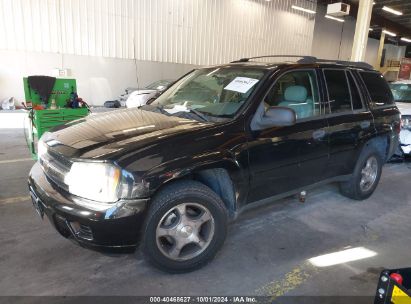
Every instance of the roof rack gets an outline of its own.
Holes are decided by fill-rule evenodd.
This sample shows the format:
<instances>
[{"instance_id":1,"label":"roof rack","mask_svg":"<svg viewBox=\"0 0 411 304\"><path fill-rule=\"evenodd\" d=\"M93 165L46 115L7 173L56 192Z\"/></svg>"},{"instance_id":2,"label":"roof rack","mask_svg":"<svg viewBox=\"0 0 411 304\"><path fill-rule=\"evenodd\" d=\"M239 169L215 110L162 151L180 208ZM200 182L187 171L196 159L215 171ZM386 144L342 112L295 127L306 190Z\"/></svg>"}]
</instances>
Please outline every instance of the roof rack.
<instances>
[{"instance_id":1,"label":"roof rack","mask_svg":"<svg viewBox=\"0 0 411 304\"><path fill-rule=\"evenodd\" d=\"M349 61L337 60L321 59L317 59L315 63L322 63L339 64L344 65L361 68L365 69L369 69L373 70L374 68L373 66L365 62L357 62Z\"/></svg>"},{"instance_id":2,"label":"roof rack","mask_svg":"<svg viewBox=\"0 0 411 304\"><path fill-rule=\"evenodd\" d=\"M317 58L312 56L294 55L265 55L263 56L259 56L246 58L242 58L236 61L233 61L233 63L238 62L247 62L254 59L265 58L282 58L286 57L293 58L301 58L300 61L302 60L306 60L310 61L318 59Z\"/></svg>"},{"instance_id":3,"label":"roof rack","mask_svg":"<svg viewBox=\"0 0 411 304\"><path fill-rule=\"evenodd\" d=\"M246 58L242 58L236 61L234 61L231 63L249 62L250 60L262 58L286 58L284 57L293 58L302 58L296 61L298 63L305 64L326 63L333 64L337 64L366 69L373 69L375 68L371 65L365 62L358 62L338 60L326 59L317 59L319 58L313 56L293 55L267 55L263 56L258 56Z\"/></svg>"}]
</instances>

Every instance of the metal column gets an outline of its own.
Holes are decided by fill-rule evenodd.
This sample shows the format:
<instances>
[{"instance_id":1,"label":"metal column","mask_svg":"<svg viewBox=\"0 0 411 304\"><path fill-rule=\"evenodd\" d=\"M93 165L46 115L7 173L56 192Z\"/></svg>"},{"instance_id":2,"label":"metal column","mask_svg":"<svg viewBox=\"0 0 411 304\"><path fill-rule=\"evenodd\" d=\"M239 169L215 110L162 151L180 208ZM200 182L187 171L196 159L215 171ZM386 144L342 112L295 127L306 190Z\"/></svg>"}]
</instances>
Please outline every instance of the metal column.
<instances>
[{"instance_id":1,"label":"metal column","mask_svg":"<svg viewBox=\"0 0 411 304\"><path fill-rule=\"evenodd\" d=\"M375 69L379 70L381 68L380 63L381 65L381 60L384 47L385 37L385 32L382 31L381 34L379 46L377 58L377 62L375 64Z\"/></svg>"},{"instance_id":2,"label":"metal column","mask_svg":"<svg viewBox=\"0 0 411 304\"><path fill-rule=\"evenodd\" d=\"M351 61L364 61L368 38L369 29L372 11L373 5L373 0L359 0L359 7L358 11L355 31L354 40L351 57Z\"/></svg>"}]
</instances>

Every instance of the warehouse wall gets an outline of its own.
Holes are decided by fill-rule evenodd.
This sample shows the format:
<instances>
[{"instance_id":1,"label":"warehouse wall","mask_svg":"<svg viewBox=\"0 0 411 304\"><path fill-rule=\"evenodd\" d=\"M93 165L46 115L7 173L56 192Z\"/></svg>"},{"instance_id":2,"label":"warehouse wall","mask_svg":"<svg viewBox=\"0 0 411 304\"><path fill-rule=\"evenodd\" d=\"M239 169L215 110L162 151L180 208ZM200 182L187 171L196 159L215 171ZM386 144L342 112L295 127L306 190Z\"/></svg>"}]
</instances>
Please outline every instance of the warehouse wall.
<instances>
[{"instance_id":1,"label":"warehouse wall","mask_svg":"<svg viewBox=\"0 0 411 304\"><path fill-rule=\"evenodd\" d=\"M29 75L47 75L52 76L53 69L63 67L68 69L70 74L68 78L76 78L79 95L85 100L92 105L102 105L104 101L113 99L120 95L126 87L133 87L144 86L159 79L176 79L196 67L192 65L141 61L139 60L99 57L93 56L65 55L54 53L26 52L17 51L0 51L0 101L6 98L12 96L16 98L20 101L24 101L24 93L22 83L22 77Z\"/></svg>"},{"instance_id":2,"label":"warehouse wall","mask_svg":"<svg viewBox=\"0 0 411 304\"><path fill-rule=\"evenodd\" d=\"M0 18L0 44L0 49L18 50L120 58L202 65L221 63L246 56L267 53L307 53L306 45L311 45L314 25L314 19L309 14L292 10L291 5L296 4L315 10L316 1L294 0L270 1L258 0L80 0L0 0L3 10L4 18Z\"/></svg>"},{"instance_id":3,"label":"warehouse wall","mask_svg":"<svg viewBox=\"0 0 411 304\"><path fill-rule=\"evenodd\" d=\"M405 57L406 46L402 46L400 47L390 44L386 44L384 47L386 51L385 56L387 61L389 59L395 60L399 60L404 57Z\"/></svg>"},{"instance_id":4,"label":"warehouse wall","mask_svg":"<svg viewBox=\"0 0 411 304\"><path fill-rule=\"evenodd\" d=\"M339 22L325 18L326 8L324 5L318 5L315 23L312 48L312 54L318 57L330 59L350 60L355 30L356 19L349 16L345 17L345 22ZM373 65L376 63L379 44L379 40L369 38L366 51L365 61ZM390 44L386 44L385 47L387 49L386 58L387 59L399 60L403 55L405 51L405 47L398 47Z\"/></svg>"},{"instance_id":5,"label":"warehouse wall","mask_svg":"<svg viewBox=\"0 0 411 304\"><path fill-rule=\"evenodd\" d=\"M295 4L315 10L316 1L294 0L268 1L262 0L59 0L0 0L0 51L3 50L0 59L0 98L13 95L22 100L21 78L30 74L50 74L52 68L68 68L79 83L79 93L94 104L100 104L105 100L114 98L127 86L137 86L133 58L138 61L137 68L140 84L146 84L152 80L164 78L176 78L195 66L223 63L247 56L266 54L306 54L310 52L314 26L314 18L309 14L292 10L290 5ZM104 94L97 91L91 86L97 80L106 84ZM12 62L15 67L2 68ZM12 54L3 51L18 51Z\"/></svg>"}]
</instances>

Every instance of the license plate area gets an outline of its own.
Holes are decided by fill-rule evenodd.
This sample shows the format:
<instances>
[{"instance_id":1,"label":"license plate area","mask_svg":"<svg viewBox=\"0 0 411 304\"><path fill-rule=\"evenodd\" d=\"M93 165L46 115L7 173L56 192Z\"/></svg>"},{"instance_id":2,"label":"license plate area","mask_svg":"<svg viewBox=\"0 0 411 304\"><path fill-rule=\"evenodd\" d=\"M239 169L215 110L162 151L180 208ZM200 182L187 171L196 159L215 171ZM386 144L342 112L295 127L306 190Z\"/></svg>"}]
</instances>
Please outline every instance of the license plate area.
<instances>
[{"instance_id":1,"label":"license plate area","mask_svg":"<svg viewBox=\"0 0 411 304\"><path fill-rule=\"evenodd\" d=\"M30 187L30 194L32 202L33 205L36 211L43 220L44 214L44 208L40 200L36 195Z\"/></svg>"}]
</instances>

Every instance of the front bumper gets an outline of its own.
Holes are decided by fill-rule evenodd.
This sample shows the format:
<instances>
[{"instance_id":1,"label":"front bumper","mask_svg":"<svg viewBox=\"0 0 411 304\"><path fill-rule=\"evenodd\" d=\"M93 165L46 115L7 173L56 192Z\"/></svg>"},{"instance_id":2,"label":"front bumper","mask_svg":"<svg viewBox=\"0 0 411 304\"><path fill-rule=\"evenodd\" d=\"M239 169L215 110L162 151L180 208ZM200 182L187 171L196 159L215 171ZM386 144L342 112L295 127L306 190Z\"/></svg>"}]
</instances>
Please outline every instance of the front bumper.
<instances>
[{"instance_id":1,"label":"front bumper","mask_svg":"<svg viewBox=\"0 0 411 304\"><path fill-rule=\"evenodd\" d=\"M76 204L79 200L85 200L65 192L49 181L38 163L36 163L31 170L28 181L29 190L33 200L40 210L40 214L44 213L59 233L65 237L72 237L78 242L83 245L94 247L107 247L111 248L136 246L140 238L141 229L144 222L146 210L149 199L123 200L111 205L109 209L96 211Z\"/></svg>"}]
</instances>

